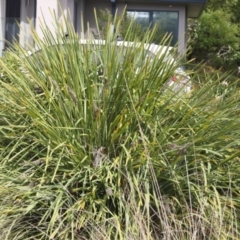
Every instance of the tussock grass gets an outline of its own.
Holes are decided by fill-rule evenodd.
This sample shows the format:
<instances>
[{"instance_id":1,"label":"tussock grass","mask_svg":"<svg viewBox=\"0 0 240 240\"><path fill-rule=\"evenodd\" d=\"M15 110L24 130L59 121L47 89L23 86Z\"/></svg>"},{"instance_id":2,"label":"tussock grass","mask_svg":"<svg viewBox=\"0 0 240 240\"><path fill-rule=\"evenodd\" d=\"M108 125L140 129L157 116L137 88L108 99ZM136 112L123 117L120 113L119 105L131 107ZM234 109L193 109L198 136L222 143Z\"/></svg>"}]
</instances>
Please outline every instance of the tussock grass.
<instances>
[{"instance_id":1,"label":"tussock grass","mask_svg":"<svg viewBox=\"0 0 240 240\"><path fill-rule=\"evenodd\" d=\"M63 38L65 28L56 22L56 37L43 24L44 40L41 39L33 32L36 47L42 50L30 56L26 56L26 50L17 45L0 61L1 76L0 97L0 235L1 239L17 240L44 239L147 239L239 239L239 149L239 91L233 83L226 86L224 76L205 81L209 76L200 76L195 72L192 76L192 81L199 83L202 77L205 83L187 95L181 95L166 88L166 83L176 68L165 62L163 57L148 61L143 47L127 49L117 48L115 42L117 33L108 32L105 46L92 46L90 42L84 46L79 46L78 37L70 24L66 22L69 38ZM154 31L147 31L143 42L149 42L154 35ZM127 33L134 35L130 24ZM167 45L167 37L161 44ZM136 71L140 63L142 68ZM55 45L49 48L50 43Z\"/></svg>"}]
</instances>

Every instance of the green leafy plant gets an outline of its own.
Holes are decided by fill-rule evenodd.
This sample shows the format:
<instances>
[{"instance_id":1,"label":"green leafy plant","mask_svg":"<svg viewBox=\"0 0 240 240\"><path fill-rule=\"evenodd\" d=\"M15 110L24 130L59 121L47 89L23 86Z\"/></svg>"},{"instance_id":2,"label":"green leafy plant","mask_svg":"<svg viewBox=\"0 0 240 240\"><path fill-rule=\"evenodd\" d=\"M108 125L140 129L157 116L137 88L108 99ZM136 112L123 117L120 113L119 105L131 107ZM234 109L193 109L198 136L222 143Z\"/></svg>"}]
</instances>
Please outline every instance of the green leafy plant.
<instances>
[{"instance_id":1,"label":"green leafy plant","mask_svg":"<svg viewBox=\"0 0 240 240\"><path fill-rule=\"evenodd\" d=\"M238 24L233 22L231 19L231 14L227 12L223 9L219 9L214 11L209 10L204 12L198 20L190 20L188 29L189 35L189 51L191 51L191 57L195 58L198 61L203 61L216 68L221 68L228 71L231 69L237 69L237 64L239 60L239 38L238 36L239 28Z\"/></svg>"},{"instance_id":2,"label":"green leafy plant","mask_svg":"<svg viewBox=\"0 0 240 240\"><path fill-rule=\"evenodd\" d=\"M40 39L33 31L36 47L39 51L29 55L20 45L16 45L5 58L0 60L0 67L3 77L0 82L0 149L0 239L60 239L222 239L239 239L239 233L239 133L239 93L234 84L226 86L231 89L231 94L225 94L219 87L226 79L219 77L203 84L202 78L210 78L207 73L203 76L193 72L192 79L198 87L189 94L183 95L166 88L166 84L177 66L165 61L166 54L158 54L156 58L149 59L143 45L154 37L154 31L147 31L139 45L138 39L133 30L133 24L129 24L126 35L135 40L133 47L127 49L116 46L117 33L112 32L108 23L105 45L92 45L90 40L86 45L79 45L79 40L73 28L65 19L65 24L70 38L63 38L66 29L56 21L56 36L43 24L44 39ZM114 23L118 29L121 24L115 17ZM169 45L166 37L161 44Z\"/></svg>"}]
</instances>

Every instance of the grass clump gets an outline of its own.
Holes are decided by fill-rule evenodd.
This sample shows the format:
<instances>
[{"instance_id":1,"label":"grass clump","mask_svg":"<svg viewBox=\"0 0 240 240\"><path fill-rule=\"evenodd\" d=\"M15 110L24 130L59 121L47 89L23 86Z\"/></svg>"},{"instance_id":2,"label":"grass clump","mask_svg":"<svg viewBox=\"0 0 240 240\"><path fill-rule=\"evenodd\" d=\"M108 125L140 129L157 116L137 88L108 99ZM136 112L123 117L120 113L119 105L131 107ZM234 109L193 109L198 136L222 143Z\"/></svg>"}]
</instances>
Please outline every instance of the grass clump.
<instances>
[{"instance_id":1,"label":"grass clump","mask_svg":"<svg viewBox=\"0 0 240 240\"><path fill-rule=\"evenodd\" d=\"M233 84L226 86L226 91L222 91L224 76L205 83L185 96L165 88L167 81L174 74L175 66L164 61L164 55L149 61L143 44L126 50L115 45L116 36L109 31L107 35L105 45L92 45L91 41L82 47L72 27L66 22L69 38L63 38L65 27L56 23L56 37L43 25L44 39L42 40L33 32L36 47L41 50L32 55L26 57L26 50L17 45L0 62L0 66L2 74L0 84L0 130L1 134L0 145L0 239L60 239L239 239L239 183L238 172L240 167L239 154L239 90ZM142 42L149 42L154 35L154 31L148 31ZM200 82L198 74L194 73L191 81ZM134 35L131 23L127 32Z\"/></svg>"}]
</instances>

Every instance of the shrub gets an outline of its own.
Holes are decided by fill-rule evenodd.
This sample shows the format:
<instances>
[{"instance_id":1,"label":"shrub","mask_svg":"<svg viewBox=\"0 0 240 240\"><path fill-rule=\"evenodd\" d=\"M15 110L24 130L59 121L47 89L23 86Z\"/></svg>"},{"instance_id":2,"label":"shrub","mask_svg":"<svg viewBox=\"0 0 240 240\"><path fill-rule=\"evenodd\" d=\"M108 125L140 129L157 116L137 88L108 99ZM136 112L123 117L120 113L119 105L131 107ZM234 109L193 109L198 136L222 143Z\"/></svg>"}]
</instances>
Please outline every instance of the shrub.
<instances>
[{"instance_id":1,"label":"shrub","mask_svg":"<svg viewBox=\"0 0 240 240\"><path fill-rule=\"evenodd\" d=\"M44 25L44 41L33 33L36 46L40 51L30 56L26 56L26 51L19 45L9 52L7 59L0 59L0 66L2 74L0 92L1 137L0 142L0 233L1 239L157 239L239 239L239 233L239 134L239 93L233 84L226 87L228 94L223 89L225 78L217 78L202 85L189 95L180 95L166 88L166 82L176 69L159 56L151 61L146 58L143 43L151 40L152 32L147 32L140 47L128 49L122 59L124 49L116 47L115 40L117 36L108 31L105 45L92 47L91 42L84 47L79 45L78 37L71 26L66 22L70 38L64 39L62 25L56 23L57 38ZM192 75L192 81L202 82L197 73ZM131 23L127 32L134 34ZM210 78L207 73L200 78Z\"/></svg>"},{"instance_id":2,"label":"shrub","mask_svg":"<svg viewBox=\"0 0 240 240\"><path fill-rule=\"evenodd\" d=\"M220 10L204 12L198 20L190 21L189 24L189 44L191 53L191 57L195 58L199 61L206 61L211 65L217 68L221 67L225 69L229 70L229 67L237 69L237 63L239 60L239 39L238 35L239 29L238 24L231 22L231 15L227 13L223 10L219 9Z\"/></svg>"}]
</instances>

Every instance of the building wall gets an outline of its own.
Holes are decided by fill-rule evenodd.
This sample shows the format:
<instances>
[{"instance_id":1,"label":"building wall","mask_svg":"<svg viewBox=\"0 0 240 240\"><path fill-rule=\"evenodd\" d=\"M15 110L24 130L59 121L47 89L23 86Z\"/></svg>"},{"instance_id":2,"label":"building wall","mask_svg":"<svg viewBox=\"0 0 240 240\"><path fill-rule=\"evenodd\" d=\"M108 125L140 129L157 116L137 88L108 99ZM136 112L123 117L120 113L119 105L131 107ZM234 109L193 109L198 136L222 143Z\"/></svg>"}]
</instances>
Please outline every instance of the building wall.
<instances>
[{"instance_id":1,"label":"building wall","mask_svg":"<svg viewBox=\"0 0 240 240\"><path fill-rule=\"evenodd\" d=\"M70 22L72 22L77 33L81 36L83 31L82 20L83 22L84 4L84 0L62 0L60 1L63 11L64 9L64 14ZM62 16L62 13L60 9L59 14L60 20ZM76 10L75 8L76 6Z\"/></svg>"},{"instance_id":2,"label":"building wall","mask_svg":"<svg viewBox=\"0 0 240 240\"><path fill-rule=\"evenodd\" d=\"M20 2L20 19L19 21L20 25L19 40L20 44L24 47L31 47L34 43L31 34L32 28L34 27L39 36L43 38L42 28L41 24L45 22L47 26L54 34L54 25L53 12L55 15L57 20L60 21L65 17L74 23L74 19L76 19L76 25L75 27L80 36L84 36L83 24L81 22L81 16L84 12L84 0L15 0ZM5 49L5 44L4 40L6 35L6 4L7 0L0 0L0 58L2 55L4 47ZM78 8L75 11L75 6ZM66 33L68 31L65 29Z\"/></svg>"},{"instance_id":3,"label":"building wall","mask_svg":"<svg viewBox=\"0 0 240 240\"><path fill-rule=\"evenodd\" d=\"M76 14L78 15L74 17L78 18L76 20L76 30L79 34L81 38L84 38L84 25L83 20L84 22L85 8L85 1L83 0L76 0L77 2L77 9Z\"/></svg>"},{"instance_id":4,"label":"building wall","mask_svg":"<svg viewBox=\"0 0 240 240\"><path fill-rule=\"evenodd\" d=\"M43 34L41 29L41 25L44 21L45 22L49 29L53 31L51 32L54 32L54 27L51 11L55 10L55 13L57 13L58 9L58 1L56 0L45 0L43 1L37 0L36 13L36 25L35 27L36 31L40 37L43 37Z\"/></svg>"},{"instance_id":5,"label":"building wall","mask_svg":"<svg viewBox=\"0 0 240 240\"><path fill-rule=\"evenodd\" d=\"M40 38L43 37L42 27L43 28L45 24L50 30L54 35L55 31L55 21L58 21L63 23L65 18L72 22L73 22L74 14L74 0L37 0L37 6L36 10L37 14L36 19L36 31ZM63 25L63 34L67 34L67 30L65 25Z\"/></svg>"},{"instance_id":6,"label":"building wall","mask_svg":"<svg viewBox=\"0 0 240 240\"><path fill-rule=\"evenodd\" d=\"M107 8L110 12L111 10L111 4L110 0L100 0L102 1L96 0L86 0L85 3L84 16L85 14L84 22L85 36L86 38L91 37L93 37L94 34L97 34L95 17L94 13L94 9L102 10L106 10ZM89 28L89 33L88 30L88 26Z\"/></svg>"},{"instance_id":7,"label":"building wall","mask_svg":"<svg viewBox=\"0 0 240 240\"><path fill-rule=\"evenodd\" d=\"M40 37L44 37L41 28L41 23L45 22L48 27L54 32L54 27L52 13L55 12L57 19L60 20L65 16L72 21L81 38L86 38L92 36L92 32L96 33L96 26L94 12L94 8L99 9L112 11L111 0L40 0L36 0L36 19L34 19L34 0L17 0L21 2L21 15L20 22L21 28L19 41L24 46L33 44L33 39L31 39L31 24L35 25L36 31ZM127 5L127 9L136 10L156 10L179 11L179 17L178 35L179 41L179 52L185 51L186 47L186 38L185 33L187 21L186 18L186 7L182 5L176 5L172 6L164 4L154 3L150 4L146 2L142 3L136 3L132 2ZM5 28L6 0L0 0L0 57L3 47L4 49ZM118 14L121 14L126 6L125 6L124 2L117 2L117 10ZM90 31L87 31L88 25ZM58 2L60 3L61 7L59 7ZM77 6L77 10L73 9ZM67 15L69 11L71 15ZM31 23L29 25L28 18ZM81 21L84 20L84 23Z\"/></svg>"},{"instance_id":8,"label":"building wall","mask_svg":"<svg viewBox=\"0 0 240 240\"><path fill-rule=\"evenodd\" d=\"M56 15L57 20L61 22L61 21L64 22L64 17L74 24L75 16L76 13L78 15L79 19L76 24L75 28L80 35L83 30L82 31L81 17L80 17L83 11L84 13L84 0L48 0L50 1L42 0L37 0L37 16L36 27L36 31L40 37L44 37L43 36L41 28L41 22L44 20L49 28L54 32L54 21L52 13L54 12ZM67 33L67 31L66 26L63 25L64 32ZM75 6L77 6L77 10L75 12Z\"/></svg>"},{"instance_id":9,"label":"building wall","mask_svg":"<svg viewBox=\"0 0 240 240\"><path fill-rule=\"evenodd\" d=\"M20 33L19 40L20 44L24 47L29 47L33 46L33 40L31 34L31 29L35 27L35 22L36 18L35 13L35 7L36 1L34 0L30 1L21 1L20 20Z\"/></svg>"}]
</instances>

